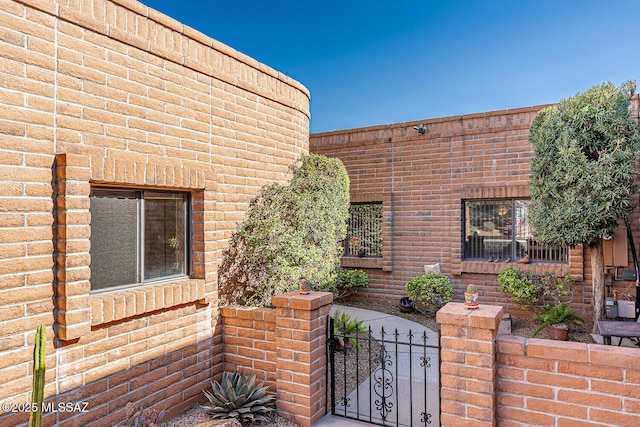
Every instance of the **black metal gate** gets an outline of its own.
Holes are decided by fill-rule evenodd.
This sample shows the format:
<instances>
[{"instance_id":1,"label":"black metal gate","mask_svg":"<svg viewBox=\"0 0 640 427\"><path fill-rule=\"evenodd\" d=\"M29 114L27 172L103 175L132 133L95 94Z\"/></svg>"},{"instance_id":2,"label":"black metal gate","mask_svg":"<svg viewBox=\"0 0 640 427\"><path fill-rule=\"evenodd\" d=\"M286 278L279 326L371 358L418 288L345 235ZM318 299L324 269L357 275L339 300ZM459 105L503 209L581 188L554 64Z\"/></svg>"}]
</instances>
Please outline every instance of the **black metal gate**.
<instances>
[{"instance_id":1,"label":"black metal gate","mask_svg":"<svg viewBox=\"0 0 640 427\"><path fill-rule=\"evenodd\" d=\"M361 331L334 331L334 318L329 321L329 386L331 409L333 415L384 426L440 426L440 369L439 336L437 332L429 333L423 331L415 337L411 330L399 333L396 328L391 334L383 328L379 331L372 331L370 327Z\"/></svg>"}]
</instances>

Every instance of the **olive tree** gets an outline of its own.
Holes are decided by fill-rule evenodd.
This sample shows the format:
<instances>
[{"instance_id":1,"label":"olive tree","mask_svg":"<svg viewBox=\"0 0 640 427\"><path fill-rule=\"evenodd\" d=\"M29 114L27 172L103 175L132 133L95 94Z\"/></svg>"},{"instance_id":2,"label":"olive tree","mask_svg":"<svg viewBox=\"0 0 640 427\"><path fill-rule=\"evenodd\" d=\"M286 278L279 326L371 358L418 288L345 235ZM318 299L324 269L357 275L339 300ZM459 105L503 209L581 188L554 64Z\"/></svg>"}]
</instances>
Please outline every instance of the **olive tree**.
<instances>
[{"instance_id":1,"label":"olive tree","mask_svg":"<svg viewBox=\"0 0 640 427\"><path fill-rule=\"evenodd\" d=\"M308 155L303 157L291 167L293 173L289 185L272 184L263 188L251 203L245 220L231 237L228 248L223 251L223 260L218 271L219 281L219 295L222 304L246 304L256 306L270 306L272 296L298 288L299 279L306 279L311 284L319 287L335 278L342 252L341 242L346 236L349 207L349 177L341 161L318 155Z\"/></svg>"},{"instance_id":2,"label":"olive tree","mask_svg":"<svg viewBox=\"0 0 640 427\"><path fill-rule=\"evenodd\" d=\"M618 87L608 83L593 87L585 92L563 100L559 104L548 107L539 112L532 124L529 139L533 145L535 154L531 162L531 203L530 220L536 239L544 244L575 247L578 243L590 246L594 313L594 333L597 327L597 320L602 318L604 302L604 260L601 239L614 233L620 221L628 218L633 208L630 204L630 195L634 189L634 166L639 144L638 126L630 109L630 99L635 89L635 82L629 81Z\"/></svg>"}]
</instances>

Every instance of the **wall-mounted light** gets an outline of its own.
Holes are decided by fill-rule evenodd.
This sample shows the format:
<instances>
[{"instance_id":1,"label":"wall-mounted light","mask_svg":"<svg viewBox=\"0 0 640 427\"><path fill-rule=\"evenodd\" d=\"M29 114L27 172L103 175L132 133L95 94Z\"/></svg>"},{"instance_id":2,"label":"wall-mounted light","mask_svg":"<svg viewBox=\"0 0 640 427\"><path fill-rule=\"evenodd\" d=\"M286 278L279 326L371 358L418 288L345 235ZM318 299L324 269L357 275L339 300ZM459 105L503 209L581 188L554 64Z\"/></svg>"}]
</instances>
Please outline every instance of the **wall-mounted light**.
<instances>
[{"instance_id":1,"label":"wall-mounted light","mask_svg":"<svg viewBox=\"0 0 640 427\"><path fill-rule=\"evenodd\" d=\"M417 130L419 136L425 135L427 128L422 124L421 123L419 127L415 126L412 128L415 130Z\"/></svg>"}]
</instances>

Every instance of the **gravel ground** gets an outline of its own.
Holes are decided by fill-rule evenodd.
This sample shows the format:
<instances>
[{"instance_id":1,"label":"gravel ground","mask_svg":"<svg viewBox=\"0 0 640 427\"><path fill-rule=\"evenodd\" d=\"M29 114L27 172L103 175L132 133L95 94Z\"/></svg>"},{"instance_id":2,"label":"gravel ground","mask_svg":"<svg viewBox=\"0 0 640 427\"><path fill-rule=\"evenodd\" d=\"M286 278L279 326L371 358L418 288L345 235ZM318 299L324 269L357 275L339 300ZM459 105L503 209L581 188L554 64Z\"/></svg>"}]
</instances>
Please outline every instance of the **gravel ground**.
<instances>
[{"instance_id":1,"label":"gravel ground","mask_svg":"<svg viewBox=\"0 0 640 427\"><path fill-rule=\"evenodd\" d=\"M351 344L339 351L334 352L334 362L335 370L334 381L336 405L339 405L341 400L350 394L358 385L369 377L378 367L381 347L375 339L369 339L368 334L360 334L357 339L360 349ZM329 411L331 406L330 383L327 389L327 399Z\"/></svg>"},{"instance_id":2,"label":"gravel ground","mask_svg":"<svg viewBox=\"0 0 640 427\"><path fill-rule=\"evenodd\" d=\"M192 427L204 422L210 421L213 419L199 406L188 411L184 414L166 422L162 425L165 427ZM276 415L271 421L251 424L254 427L299 427L298 425L282 418Z\"/></svg>"}]
</instances>

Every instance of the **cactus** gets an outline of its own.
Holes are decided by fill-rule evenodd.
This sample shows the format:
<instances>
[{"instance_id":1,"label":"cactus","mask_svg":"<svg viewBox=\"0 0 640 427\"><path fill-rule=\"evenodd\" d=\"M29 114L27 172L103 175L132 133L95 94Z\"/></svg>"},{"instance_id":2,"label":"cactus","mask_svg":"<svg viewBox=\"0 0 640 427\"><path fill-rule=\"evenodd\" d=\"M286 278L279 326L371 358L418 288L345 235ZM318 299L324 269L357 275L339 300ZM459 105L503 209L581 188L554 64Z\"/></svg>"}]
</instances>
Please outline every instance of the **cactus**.
<instances>
[{"instance_id":1,"label":"cactus","mask_svg":"<svg viewBox=\"0 0 640 427\"><path fill-rule=\"evenodd\" d=\"M32 396L31 401L32 409L29 421L29 427L42 427L42 405L44 398L44 391L46 366L45 362L46 352L46 329L44 325L40 325L37 329L34 348L33 384Z\"/></svg>"}]
</instances>

